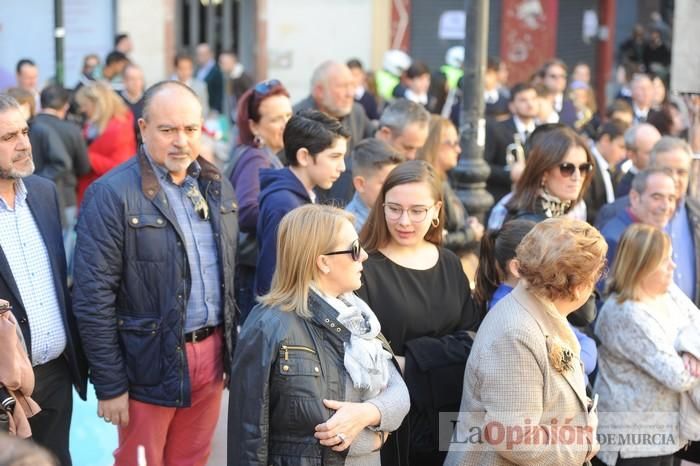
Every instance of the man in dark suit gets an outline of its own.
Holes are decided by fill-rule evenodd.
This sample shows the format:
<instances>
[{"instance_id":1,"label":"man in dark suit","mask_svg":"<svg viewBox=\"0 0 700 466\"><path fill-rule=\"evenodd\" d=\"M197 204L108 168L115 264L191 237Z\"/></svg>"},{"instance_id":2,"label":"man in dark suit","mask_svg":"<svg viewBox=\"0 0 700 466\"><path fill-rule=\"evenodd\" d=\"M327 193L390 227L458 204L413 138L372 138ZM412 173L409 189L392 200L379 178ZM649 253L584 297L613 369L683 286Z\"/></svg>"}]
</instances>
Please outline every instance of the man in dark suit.
<instances>
[{"instance_id":1,"label":"man in dark suit","mask_svg":"<svg viewBox=\"0 0 700 466\"><path fill-rule=\"evenodd\" d=\"M220 52L218 62L219 66L223 75L224 97L224 111L229 118L231 123L235 124L237 105L239 99L247 90L255 86L255 82L252 76L247 73L234 52L230 50Z\"/></svg>"},{"instance_id":2,"label":"man in dark suit","mask_svg":"<svg viewBox=\"0 0 700 466\"><path fill-rule=\"evenodd\" d=\"M32 175L34 168L27 124L16 101L7 95L0 94L0 297L9 301L26 343L35 376L35 387L32 397L43 408L41 412L30 418L33 439L53 452L64 466L72 464L69 449L69 434L72 410L72 384L84 400L86 395L87 370L72 312L66 281L66 267L56 189L51 181Z\"/></svg>"},{"instance_id":3,"label":"man in dark suit","mask_svg":"<svg viewBox=\"0 0 700 466\"><path fill-rule=\"evenodd\" d=\"M487 122L484 157L491 169L487 184L487 190L493 195L495 203L511 191L512 187L518 180L524 169L524 163L516 160L509 165L506 155L509 146L515 142L516 134L522 146L535 128L535 118L537 114L537 92L532 85L524 83L518 83L511 89L509 107L511 117L501 122L491 121Z\"/></svg>"},{"instance_id":4,"label":"man in dark suit","mask_svg":"<svg viewBox=\"0 0 700 466\"><path fill-rule=\"evenodd\" d=\"M36 121L52 128L59 137L65 148L71 163L71 169L65 173L60 183L61 189L58 195L66 209L77 210L77 199L76 195L77 183L77 177L87 174L91 169L85 141L78 126L72 122L66 121L65 117L69 107L70 92L61 86L51 85L44 88L41 93L42 111L35 117ZM75 211L71 216L75 217Z\"/></svg>"},{"instance_id":5,"label":"man in dark suit","mask_svg":"<svg viewBox=\"0 0 700 466\"><path fill-rule=\"evenodd\" d=\"M639 73L635 74L630 84L633 113L633 124L645 123L655 111L652 109L654 94L653 83L649 76L645 74Z\"/></svg>"},{"instance_id":6,"label":"man in dark suit","mask_svg":"<svg viewBox=\"0 0 700 466\"><path fill-rule=\"evenodd\" d=\"M572 101L565 96L567 84L567 66L561 59L553 59L545 64L539 73L543 84L554 94L554 107L559 115L559 122L572 128L577 119L577 111Z\"/></svg>"},{"instance_id":7,"label":"man in dark suit","mask_svg":"<svg viewBox=\"0 0 700 466\"><path fill-rule=\"evenodd\" d=\"M626 152L624 137L626 126L620 121L609 121L599 128L596 142L591 147L591 152L595 159L595 167L592 182L585 194L584 198L587 210L587 220L590 224L594 223L597 213L601 206L615 201L613 175L612 170L624 159Z\"/></svg>"},{"instance_id":8,"label":"man in dark suit","mask_svg":"<svg viewBox=\"0 0 700 466\"><path fill-rule=\"evenodd\" d=\"M223 76L221 71L215 60L211 49L208 44L202 43L197 46L196 51L196 56L198 67L196 74L196 78L206 83L208 94L208 103L210 109L223 113Z\"/></svg>"},{"instance_id":9,"label":"man in dark suit","mask_svg":"<svg viewBox=\"0 0 700 466\"><path fill-rule=\"evenodd\" d=\"M484 113L486 117L501 121L510 117L509 106L509 97L507 91L500 87L499 76L499 71L501 67L501 63L498 57L489 57L484 78L484 96L485 108Z\"/></svg>"}]
</instances>

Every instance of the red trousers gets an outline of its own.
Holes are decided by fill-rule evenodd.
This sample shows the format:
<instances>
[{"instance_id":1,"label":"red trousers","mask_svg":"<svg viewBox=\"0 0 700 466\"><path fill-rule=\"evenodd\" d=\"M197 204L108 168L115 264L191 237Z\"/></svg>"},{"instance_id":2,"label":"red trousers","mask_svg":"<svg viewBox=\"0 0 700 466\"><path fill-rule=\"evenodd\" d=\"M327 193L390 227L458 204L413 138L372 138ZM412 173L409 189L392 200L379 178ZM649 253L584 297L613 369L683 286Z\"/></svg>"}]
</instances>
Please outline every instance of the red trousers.
<instances>
[{"instance_id":1,"label":"red trousers","mask_svg":"<svg viewBox=\"0 0 700 466\"><path fill-rule=\"evenodd\" d=\"M214 334L199 342L186 344L186 354L188 363L191 389L191 406L187 408L173 408L160 406L129 399L129 423L127 427L118 427L119 445L114 453L115 466L137 466L137 450L140 445L144 447L148 466L204 466L210 454L212 438L219 416L223 386L223 332L220 327Z\"/></svg>"}]
</instances>

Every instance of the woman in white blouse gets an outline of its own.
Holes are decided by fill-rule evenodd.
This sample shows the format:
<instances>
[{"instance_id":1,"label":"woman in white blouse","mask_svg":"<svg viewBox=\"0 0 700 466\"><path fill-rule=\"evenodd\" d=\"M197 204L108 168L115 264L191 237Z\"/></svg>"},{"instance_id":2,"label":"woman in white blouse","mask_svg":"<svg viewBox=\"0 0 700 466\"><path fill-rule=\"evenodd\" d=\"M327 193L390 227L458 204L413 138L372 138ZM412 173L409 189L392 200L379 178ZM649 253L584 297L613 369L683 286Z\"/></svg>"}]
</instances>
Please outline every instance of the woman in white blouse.
<instances>
[{"instance_id":1,"label":"woman in white blouse","mask_svg":"<svg viewBox=\"0 0 700 466\"><path fill-rule=\"evenodd\" d=\"M635 224L628 228L622 237L609 284L610 296L601 310L595 329L601 343L599 347L599 372L595 386L599 399L600 426L598 431L601 448L598 458L608 465L672 465L674 452L687 443L688 435L682 427L679 432L673 432L673 427L662 427L668 424L679 426L675 413L692 408L696 417L700 406L686 405L682 408L681 398L700 400L700 311L673 282L674 263L671 258L671 241L665 233L649 225ZM632 436L623 444L618 437L627 433L650 434L649 441L633 441Z\"/></svg>"}]
</instances>

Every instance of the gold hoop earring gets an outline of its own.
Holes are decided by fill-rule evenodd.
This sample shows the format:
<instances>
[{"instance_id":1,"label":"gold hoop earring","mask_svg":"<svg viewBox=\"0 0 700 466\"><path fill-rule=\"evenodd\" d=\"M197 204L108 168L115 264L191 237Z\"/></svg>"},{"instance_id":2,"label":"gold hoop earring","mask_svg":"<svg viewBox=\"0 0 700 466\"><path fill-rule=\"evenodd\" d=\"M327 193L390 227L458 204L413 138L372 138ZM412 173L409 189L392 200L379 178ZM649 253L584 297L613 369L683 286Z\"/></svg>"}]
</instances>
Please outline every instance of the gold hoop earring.
<instances>
[{"instance_id":1,"label":"gold hoop earring","mask_svg":"<svg viewBox=\"0 0 700 466\"><path fill-rule=\"evenodd\" d=\"M439 218L434 218L431 222L432 226L435 228L437 228L439 226L440 222Z\"/></svg>"}]
</instances>

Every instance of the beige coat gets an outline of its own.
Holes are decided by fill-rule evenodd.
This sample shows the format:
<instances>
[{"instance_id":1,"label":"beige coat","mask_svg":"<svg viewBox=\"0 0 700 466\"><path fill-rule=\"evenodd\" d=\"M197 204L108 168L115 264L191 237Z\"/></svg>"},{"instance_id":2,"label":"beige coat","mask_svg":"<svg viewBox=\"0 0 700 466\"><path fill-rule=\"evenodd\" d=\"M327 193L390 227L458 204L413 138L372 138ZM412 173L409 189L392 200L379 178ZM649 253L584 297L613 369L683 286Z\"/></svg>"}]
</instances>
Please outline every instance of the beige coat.
<instances>
[{"instance_id":1,"label":"beige coat","mask_svg":"<svg viewBox=\"0 0 700 466\"><path fill-rule=\"evenodd\" d=\"M551 304L540 299L528 291L525 284L521 283L489 312L478 331L466 367L460 417L445 465L449 466L526 465L582 465L591 454L594 429L588 425L597 424L596 416L587 412L589 400L586 395L582 365L578 357L581 348L566 321ZM521 426L523 430L501 430L504 441L498 442L499 430L495 429L490 441L486 435L481 436L482 444L475 444L479 430L473 426L487 425L496 426ZM567 354L574 357L569 364L561 364L562 358L550 358L550 354L561 348L569 348ZM569 367L561 373L554 365ZM568 418L568 428L558 430L557 425L565 425ZM507 438L517 439L507 448Z\"/></svg>"}]
</instances>

